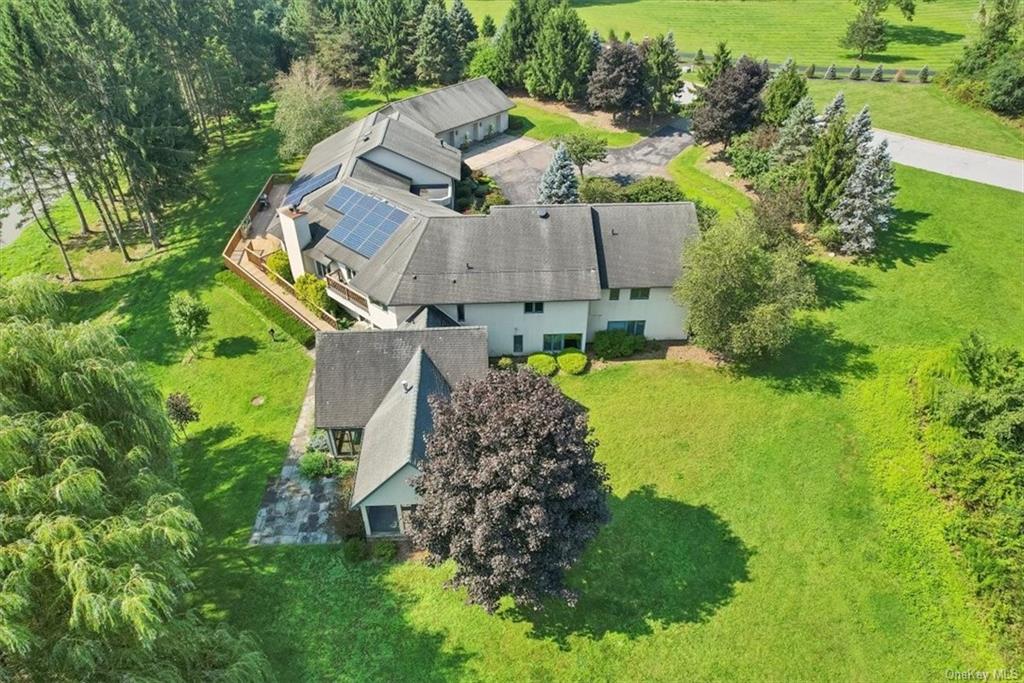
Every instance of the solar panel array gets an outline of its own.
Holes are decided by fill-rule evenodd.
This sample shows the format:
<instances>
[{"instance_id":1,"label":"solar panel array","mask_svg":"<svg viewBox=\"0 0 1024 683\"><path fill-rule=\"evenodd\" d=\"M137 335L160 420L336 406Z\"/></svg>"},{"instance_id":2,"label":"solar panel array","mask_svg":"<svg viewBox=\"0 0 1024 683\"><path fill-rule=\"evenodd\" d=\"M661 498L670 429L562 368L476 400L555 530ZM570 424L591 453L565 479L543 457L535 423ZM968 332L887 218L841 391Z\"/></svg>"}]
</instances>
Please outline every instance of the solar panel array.
<instances>
[{"instance_id":1,"label":"solar panel array","mask_svg":"<svg viewBox=\"0 0 1024 683\"><path fill-rule=\"evenodd\" d=\"M326 236L368 258L374 255L407 217L407 213L375 198L348 187L342 186L326 201L326 206L343 214L338 223L329 231Z\"/></svg>"},{"instance_id":2,"label":"solar panel array","mask_svg":"<svg viewBox=\"0 0 1024 683\"><path fill-rule=\"evenodd\" d=\"M298 204L305 196L325 186L336 178L341 167L341 164L337 164L313 176L306 179L298 179L291 186L284 202L284 206L290 206Z\"/></svg>"}]
</instances>

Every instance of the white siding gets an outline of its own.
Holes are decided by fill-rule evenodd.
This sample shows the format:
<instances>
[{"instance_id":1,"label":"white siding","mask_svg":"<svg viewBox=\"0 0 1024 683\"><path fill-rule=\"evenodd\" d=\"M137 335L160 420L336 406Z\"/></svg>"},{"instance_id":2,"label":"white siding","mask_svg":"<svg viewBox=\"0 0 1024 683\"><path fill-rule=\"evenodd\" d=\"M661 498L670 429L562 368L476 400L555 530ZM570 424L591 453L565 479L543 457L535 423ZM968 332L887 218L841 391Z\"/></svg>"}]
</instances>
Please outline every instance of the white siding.
<instances>
[{"instance_id":1,"label":"white siding","mask_svg":"<svg viewBox=\"0 0 1024 683\"><path fill-rule=\"evenodd\" d=\"M503 112L466 124L460 127L447 130L438 134L438 138L455 147L460 147L466 136L471 143L485 139L490 134L498 134L508 129L508 116L507 112Z\"/></svg>"},{"instance_id":2,"label":"white siding","mask_svg":"<svg viewBox=\"0 0 1024 683\"><path fill-rule=\"evenodd\" d=\"M441 172L423 165L386 149L379 147L364 155L364 157L395 173L408 177L414 185L451 185L452 178Z\"/></svg>"},{"instance_id":3,"label":"white siding","mask_svg":"<svg viewBox=\"0 0 1024 683\"><path fill-rule=\"evenodd\" d=\"M491 356L513 355L513 336L519 334L523 335L523 353L527 354L543 350L543 335L548 334L581 334L586 341L589 302L585 301L544 302L544 313L528 314L524 312L524 303L465 304L465 319L461 324L473 326L486 326L488 330L488 351ZM456 305L441 305L441 309L454 319L458 321Z\"/></svg>"},{"instance_id":4,"label":"white siding","mask_svg":"<svg viewBox=\"0 0 1024 683\"><path fill-rule=\"evenodd\" d=\"M685 310L673 300L671 288L651 288L649 300L631 300L629 288L619 289L619 301L609 301L609 290L601 290L601 300L590 303L588 340L592 339L595 332L606 329L608 321L645 320L645 336L650 339L667 340L685 339Z\"/></svg>"}]
</instances>

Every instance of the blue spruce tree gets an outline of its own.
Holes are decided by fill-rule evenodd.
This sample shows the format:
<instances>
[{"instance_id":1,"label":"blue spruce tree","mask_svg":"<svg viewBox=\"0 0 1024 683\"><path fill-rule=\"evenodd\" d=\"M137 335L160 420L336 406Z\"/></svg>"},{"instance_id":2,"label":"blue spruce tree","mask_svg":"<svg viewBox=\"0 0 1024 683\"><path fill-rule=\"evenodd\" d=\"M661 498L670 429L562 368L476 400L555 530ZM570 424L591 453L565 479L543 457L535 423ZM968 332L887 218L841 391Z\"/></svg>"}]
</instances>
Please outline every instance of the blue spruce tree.
<instances>
[{"instance_id":1,"label":"blue spruce tree","mask_svg":"<svg viewBox=\"0 0 1024 683\"><path fill-rule=\"evenodd\" d=\"M538 196L538 204L566 204L579 202L579 183L571 160L564 146L559 144L548 167L541 177Z\"/></svg>"},{"instance_id":2,"label":"blue spruce tree","mask_svg":"<svg viewBox=\"0 0 1024 683\"><path fill-rule=\"evenodd\" d=\"M845 185L843 195L834 210L828 215L836 224L844 240L840 250L847 254L863 254L875 251L877 234L887 229L893 215L893 202L895 195L895 187L891 157L888 152L887 144L884 140L877 145L870 146L858 155L857 166Z\"/></svg>"}]
</instances>

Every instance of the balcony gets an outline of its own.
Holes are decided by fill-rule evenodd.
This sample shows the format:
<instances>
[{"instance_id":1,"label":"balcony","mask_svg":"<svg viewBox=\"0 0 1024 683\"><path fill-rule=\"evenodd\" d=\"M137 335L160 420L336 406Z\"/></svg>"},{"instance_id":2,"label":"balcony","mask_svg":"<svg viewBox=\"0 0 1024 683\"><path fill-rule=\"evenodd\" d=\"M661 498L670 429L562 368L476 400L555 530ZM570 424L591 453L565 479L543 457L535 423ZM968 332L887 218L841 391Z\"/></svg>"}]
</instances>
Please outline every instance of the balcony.
<instances>
[{"instance_id":1,"label":"balcony","mask_svg":"<svg viewBox=\"0 0 1024 683\"><path fill-rule=\"evenodd\" d=\"M341 281L334 273L329 273L326 277L328 289L328 293L333 295L343 303L349 303L356 307L362 316L368 315L369 303L367 298Z\"/></svg>"}]
</instances>

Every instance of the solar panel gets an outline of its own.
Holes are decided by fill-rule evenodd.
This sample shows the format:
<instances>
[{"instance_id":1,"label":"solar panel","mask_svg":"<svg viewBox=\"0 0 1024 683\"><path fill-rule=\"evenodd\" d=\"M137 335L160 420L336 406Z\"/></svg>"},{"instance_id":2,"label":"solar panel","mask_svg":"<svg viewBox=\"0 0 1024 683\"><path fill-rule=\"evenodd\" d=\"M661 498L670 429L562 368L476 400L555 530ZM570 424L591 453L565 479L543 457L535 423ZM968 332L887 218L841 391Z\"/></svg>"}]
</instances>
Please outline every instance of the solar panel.
<instances>
[{"instance_id":1,"label":"solar panel","mask_svg":"<svg viewBox=\"0 0 1024 683\"><path fill-rule=\"evenodd\" d=\"M384 244L407 217L407 213L388 204L384 201L347 187L341 187L326 201L326 206L342 214L337 224L328 233L329 238L368 258L374 255Z\"/></svg>"},{"instance_id":2,"label":"solar panel","mask_svg":"<svg viewBox=\"0 0 1024 683\"><path fill-rule=\"evenodd\" d=\"M284 201L284 206L290 206L298 204L307 195L323 187L336 178L342 165L338 164L330 167L319 173L307 178L300 178L293 182Z\"/></svg>"}]
</instances>

